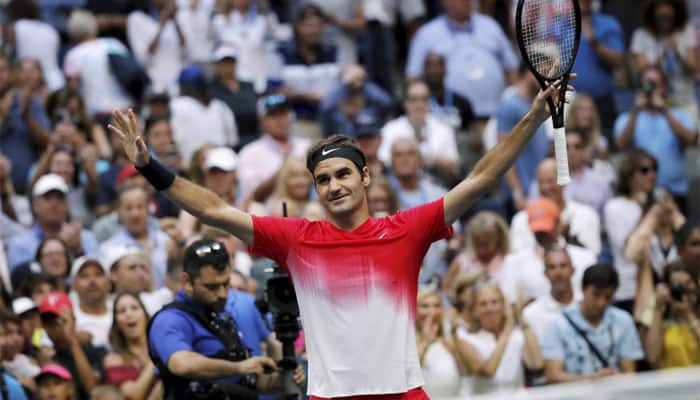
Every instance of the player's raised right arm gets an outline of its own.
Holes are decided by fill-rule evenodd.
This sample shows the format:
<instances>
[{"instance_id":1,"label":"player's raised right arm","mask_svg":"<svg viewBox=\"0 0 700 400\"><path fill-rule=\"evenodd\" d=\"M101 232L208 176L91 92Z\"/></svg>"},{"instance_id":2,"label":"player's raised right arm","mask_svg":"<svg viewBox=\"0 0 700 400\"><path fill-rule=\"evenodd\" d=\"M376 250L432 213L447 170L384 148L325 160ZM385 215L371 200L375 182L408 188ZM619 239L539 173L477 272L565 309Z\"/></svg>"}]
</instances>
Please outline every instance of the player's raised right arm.
<instances>
[{"instance_id":1,"label":"player's raised right arm","mask_svg":"<svg viewBox=\"0 0 700 400\"><path fill-rule=\"evenodd\" d=\"M249 245L253 245L253 223L250 215L236 208L229 205L214 193L181 177L177 176L173 179L169 172L163 170L156 162L151 160L133 111L131 109L125 114L116 109L109 127L112 132L120 137L126 154L129 159L157 189L161 190L180 207L196 217L203 223L228 231Z\"/></svg>"}]
</instances>

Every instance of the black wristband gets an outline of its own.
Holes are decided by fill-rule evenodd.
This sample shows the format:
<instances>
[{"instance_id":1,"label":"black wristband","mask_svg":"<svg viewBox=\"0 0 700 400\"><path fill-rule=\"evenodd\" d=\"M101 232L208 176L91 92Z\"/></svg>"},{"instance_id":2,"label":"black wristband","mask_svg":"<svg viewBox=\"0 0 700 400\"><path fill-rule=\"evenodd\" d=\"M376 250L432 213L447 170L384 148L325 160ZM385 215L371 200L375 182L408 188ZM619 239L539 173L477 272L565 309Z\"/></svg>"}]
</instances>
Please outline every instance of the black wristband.
<instances>
[{"instance_id":1,"label":"black wristband","mask_svg":"<svg viewBox=\"0 0 700 400\"><path fill-rule=\"evenodd\" d=\"M167 189L171 186L177 176L167 169L155 159L151 157L148 163L141 167L135 167L159 192Z\"/></svg>"}]
</instances>

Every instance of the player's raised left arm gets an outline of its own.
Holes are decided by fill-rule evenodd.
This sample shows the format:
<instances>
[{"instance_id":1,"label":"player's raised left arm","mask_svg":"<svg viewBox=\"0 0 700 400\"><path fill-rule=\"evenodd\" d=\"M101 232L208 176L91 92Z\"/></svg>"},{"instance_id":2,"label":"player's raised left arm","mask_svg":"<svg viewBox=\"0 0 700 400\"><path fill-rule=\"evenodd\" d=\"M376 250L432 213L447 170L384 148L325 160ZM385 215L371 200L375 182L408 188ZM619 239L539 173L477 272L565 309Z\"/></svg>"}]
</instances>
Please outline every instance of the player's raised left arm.
<instances>
[{"instance_id":1,"label":"player's raised left arm","mask_svg":"<svg viewBox=\"0 0 700 400\"><path fill-rule=\"evenodd\" d=\"M514 163L518 155L527 144L538 128L550 115L546 99L551 95L556 100L558 91L561 81L557 81L548 87L546 91L540 91L533 102L531 108L513 129L509 135L495 147L485 155L481 159L467 177L445 195L444 200L444 215L446 225L450 225L458 219L471 205L474 201L500 178Z\"/></svg>"}]
</instances>

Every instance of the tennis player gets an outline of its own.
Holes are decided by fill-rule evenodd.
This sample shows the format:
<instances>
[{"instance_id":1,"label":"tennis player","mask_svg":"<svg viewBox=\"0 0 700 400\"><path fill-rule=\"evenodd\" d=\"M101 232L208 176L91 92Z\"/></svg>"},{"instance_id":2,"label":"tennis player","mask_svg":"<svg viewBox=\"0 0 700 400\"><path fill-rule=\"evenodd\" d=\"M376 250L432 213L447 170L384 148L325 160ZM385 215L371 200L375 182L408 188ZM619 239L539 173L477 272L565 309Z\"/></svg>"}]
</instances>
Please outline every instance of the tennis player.
<instances>
[{"instance_id":1,"label":"tennis player","mask_svg":"<svg viewBox=\"0 0 700 400\"><path fill-rule=\"evenodd\" d=\"M430 244L451 234L451 225L508 169L539 126L550 115L546 106L546 97L557 94L556 83L535 98L530 109L507 138L482 158L466 178L439 200L386 217L373 218L369 215L366 191L370 178L364 155L353 141L339 135L321 141L308 151L307 166L313 177L318 197L327 212L329 220L312 222L304 219L252 216L231 206L211 192L171 173L149 155L133 112L114 111L110 129L120 137L128 157L156 189L163 191L175 202L202 222L228 231L249 245L252 253L273 259L291 274L299 303L309 359L308 392L313 399L360 396L364 399L428 399L422 388L423 380L416 348L414 323L416 310L417 280L421 262Z\"/></svg>"}]
</instances>

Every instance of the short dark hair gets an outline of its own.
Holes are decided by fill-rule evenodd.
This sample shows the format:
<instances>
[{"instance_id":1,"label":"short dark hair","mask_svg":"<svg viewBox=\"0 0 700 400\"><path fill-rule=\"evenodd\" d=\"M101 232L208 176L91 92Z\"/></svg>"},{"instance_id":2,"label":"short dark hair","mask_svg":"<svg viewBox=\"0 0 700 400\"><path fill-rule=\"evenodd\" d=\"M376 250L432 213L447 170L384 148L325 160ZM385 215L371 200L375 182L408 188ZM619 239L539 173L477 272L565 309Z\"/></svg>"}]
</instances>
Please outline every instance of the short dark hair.
<instances>
[{"instance_id":1,"label":"short dark hair","mask_svg":"<svg viewBox=\"0 0 700 400\"><path fill-rule=\"evenodd\" d=\"M305 19L310 16L315 16L319 18L324 19L325 15L322 9L318 6L312 3L308 3L303 5L298 8L294 14L294 24L297 24Z\"/></svg>"},{"instance_id":2,"label":"short dark hair","mask_svg":"<svg viewBox=\"0 0 700 400\"><path fill-rule=\"evenodd\" d=\"M664 266L663 273L663 281L670 284L670 280L671 276L674 272L684 272L691 276L695 282L697 279L696 274L681 260L676 260Z\"/></svg>"},{"instance_id":3,"label":"short dark hair","mask_svg":"<svg viewBox=\"0 0 700 400\"><path fill-rule=\"evenodd\" d=\"M50 276L44 272L39 273L31 273L20 285L17 289L16 297L32 297L32 293L39 285L44 284L48 284L52 287L52 291L57 290L57 286L55 280Z\"/></svg>"},{"instance_id":4,"label":"short dark hair","mask_svg":"<svg viewBox=\"0 0 700 400\"><path fill-rule=\"evenodd\" d=\"M657 35L655 23L655 11L658 6L663 5L670 5L674 10L674 31L679 31L683 29L688 22L689 16L688 9L685 2L682 0L648 0L643 8L642 15L642 22L644 27L655 34Z\"/></svg>"},{"instance_id":5,"label":"short dark hair","mask_svg":"<svg viewBox=\"0 0 700 400\"><path fill-rule=\"evenodd\" d=\"M144 132L147 136L151 128L155 125L160 122L165 122L170 123L170 116L166 114L155 114L148 117L145 122L144 131Z\"/></svg>"},{"instance_id":6,"label":"short dark hair","mask_svg":"<svg viewBox=\"0 0 700 400\"><path fill-rule=\"evenodd\" d=\"M564 253L568 257L570 262L571 262L571 257L567 249L563 246L556 243L546 247L544 250L543 260L547 260L545 259L552 253Z\"/></svg>"},{"instance_id":7,"label":"short dark hair","mask_svg":"<svg viewBox=\"0 0 700 400\"><path fill-rule=\"evenodd\" d=\"M67 245L61 238L57 237L45 237L40 243L36 250L35 257L35 261L40 264L40 258L41 260L43 250L47 243L54 241L60 243L64 251L64 254L67 267L66 274L66 278L69 274L72 263L70 251Z\"/></svg>"},{"instance_id":8,"label":"short dark hair","mask_svg":"<svg viewBox=\"0 0 700 400\"><path fill-rule=\"evenodd\" d=\"M190 244L185 250L183 262L183 270L191 279L197 277L202 267L207 266L211 266L216 270L220 272L226 270L229 266L229 255L223 243L215 240L207 239L200 239Z\"/></svg>"},{"instance_id":9,"label":"short dark hair","mask_svg":"<svg viewBox=\"0 0 700 400\"><path fill-rule=\"evenodd\" d=\"M589 286L592 286L599 289L603 289L612 288L616 289L619 285L619 279L617 271L611 265L604 263L596 263L587 268L583 274L582 285L584 289Z\"/></svg>"},{"instance_id":10,"label":"short dark hair","mask_svg":"<svg viewBox=\"0 0 700 400\"><path fill-rule=\"evenodd\" d=\"M326 146L333 145L344 145L354 147L364 158L364 154L360 148L356 140L350 137L343 135L334 135L320 140L307 151L306 160L307 169L311 172L313 178L313 168L312 170L313 161L316 157L318 152L322 151ZM363 174L362 170L364 166L356 165L361 175Z\"/></svg>"},{"instance_id":11,"label":"short dark hair","mask_svg":"<svg viewBox=\"0 0 700 400\"><path fill-rule=\"evenodd\" d=\"M649 160L653 163L654 167L658 167L658 163L655 157L644 149L636 149L630 151L625 155L618 168L617 181L617 189L620 194L626 196L630 195L632 190L630 184L634 175L639 167L642 160Z\"/></svg>"},{"instance_id":12,"label":"short dark hair","mask_svg":"<svg viewBox=\"0 0 700 400\"><path fill-rule=\"evenodd\" d=\"M700 230L700 225L692 222L685 222L674 234L674 243L677 249L683 248L688 240L693 231Z\"/></svg>"}]
</instances>

